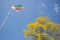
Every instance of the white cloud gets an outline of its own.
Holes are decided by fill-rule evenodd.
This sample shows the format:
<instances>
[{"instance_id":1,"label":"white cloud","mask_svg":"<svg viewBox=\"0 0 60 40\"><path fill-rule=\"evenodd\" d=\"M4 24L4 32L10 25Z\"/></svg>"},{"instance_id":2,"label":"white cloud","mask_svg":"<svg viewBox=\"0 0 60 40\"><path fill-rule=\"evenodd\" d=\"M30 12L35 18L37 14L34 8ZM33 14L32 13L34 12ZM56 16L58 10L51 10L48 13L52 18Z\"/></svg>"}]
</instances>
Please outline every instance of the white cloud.
<instances>
[{"instance_id":1,"label":"white cloud","mask_svg":"<svg viewBox=\"0 0 60 40\"><path fill-rule=\"evenodd\" d=\"M41 8L45 8L46 4L45 6L45 3L42 2L37 5Z\"/></svg>"},{"instance_id":2,"label":"white cloud","mask_svg":"<svg viewBox=\"0 0 60 40\"><path fill-rule=\"evenodd\" d=\"M40 4L42 5L40 6L45 7L45 4L43 3Z\"/></svg>"},{"instance_id":3,"label":"white cloud","mask_svg":"<svg viewBox=\"0 0 60 40\"><path fill-rule=\"evenodd\" d=\"M59 11L59 5L58 4L54 4L54 9L56 13Z\"/></svg>"}]
</instances>

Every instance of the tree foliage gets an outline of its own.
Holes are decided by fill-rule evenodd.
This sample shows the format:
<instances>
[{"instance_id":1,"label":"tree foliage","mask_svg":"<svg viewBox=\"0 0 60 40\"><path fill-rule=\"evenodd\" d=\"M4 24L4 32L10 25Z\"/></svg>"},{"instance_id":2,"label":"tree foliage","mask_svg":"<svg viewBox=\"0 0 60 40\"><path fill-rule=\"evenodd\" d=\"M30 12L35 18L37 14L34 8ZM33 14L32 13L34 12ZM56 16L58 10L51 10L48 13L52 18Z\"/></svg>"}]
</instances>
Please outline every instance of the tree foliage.
<instances>
[{"instance_id":1,"label":"tree foliage","mask_svg":"<svg viewBox=\"0 0 60 40\"><path fill-rule=\"evenodd\" d=\"M33 23L29 23L27 29L23 31L24 33L24 37L26 38L30 38L30 40L60 40L60 24L57 24L53 22L51 22L49 18L45 17L42 16L42 17L37 18L35 22Z\"/></svg>"}]
</instances>

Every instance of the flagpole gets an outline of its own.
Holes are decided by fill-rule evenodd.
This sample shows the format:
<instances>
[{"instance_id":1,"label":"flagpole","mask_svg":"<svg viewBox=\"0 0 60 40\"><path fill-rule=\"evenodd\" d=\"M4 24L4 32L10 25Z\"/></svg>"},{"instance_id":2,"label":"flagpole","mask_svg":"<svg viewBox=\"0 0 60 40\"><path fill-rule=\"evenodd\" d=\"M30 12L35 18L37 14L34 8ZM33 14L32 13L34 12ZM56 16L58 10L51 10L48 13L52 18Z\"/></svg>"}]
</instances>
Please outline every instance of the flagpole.
<instances>
[{"instance_id":1,"label":"flagpole","mask_svg":"<svg viewBox=\"0 0 60 40\"><path fill-rule=\"evenodd\" d=\"M11 11L11 9L9 9L9 11L7 15L2 23L0 27L0 29L1 31L3 27L9 16Z\"/></svg>"}]
</instances>

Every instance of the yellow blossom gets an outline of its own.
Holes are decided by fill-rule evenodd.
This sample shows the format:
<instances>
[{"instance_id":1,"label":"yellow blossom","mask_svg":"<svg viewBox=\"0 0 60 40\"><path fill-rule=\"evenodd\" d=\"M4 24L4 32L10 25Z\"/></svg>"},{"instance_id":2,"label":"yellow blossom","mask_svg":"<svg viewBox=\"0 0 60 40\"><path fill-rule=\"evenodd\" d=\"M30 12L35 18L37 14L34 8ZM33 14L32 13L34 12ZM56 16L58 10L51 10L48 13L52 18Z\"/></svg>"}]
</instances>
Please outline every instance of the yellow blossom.
<instances>
[{"instance_id":1,"label":"yellow blossom","mask_svg":"<svg viewBox=\"0 0 60 40\"><path fill-rule=\"evenodd\" d=\"M36 19L37 22L48 22L49 20L49 19L42 16L42 17Z\"/></svg>"},{"instance_id":2,"label":"yellow blossom","mask_svg":"<svg viewBox=\"0 0 60 40\"><path fill-rule=\"evenodd\" d=\"M28 29L33 29L34 28L33 23L29 23L31 24L28 24Z\"/></svg>"},{"instance_id":3,"label":"yellow blossom","mask_svg":"<svg viewBox=\"0 0 60 40\"><path fill-rule=\"evenodd\" d=\"M37 35L37 40L41 40L41 35L42 34L38 33L37 33L36 37Z\"/></svg>"},{"instance_id":4,"label":"yellow blossom","mask_svg":"<svg viewBox=\"0 0 60 40\"><path fill-rule=\"evenodd\" d=\"M34 24L33 23L29 23L31 24L28 24L28 28L31 34L34 34L36 30L36 28Z\"/></svg>"},{"instance_id":5,"label":"yellow blossom","mask_svg":"<svg viewBox=\"0 0 60 40\"><path fill-rule=\"evenodd\" d=\"M24 32L25 39L27 36L28 38L29 32L27 30L22 31Z\"/></svg>"},{"instance_id":6,"label":"yellow blossom","mask_svg":"<svg viewBox=\"0 0 60 40\"><path fill-rule=\"evenodd\" d=\"M45 25L42 26L43 30L47 30L49 28Z\"/></svg>"},{"instance_id":7,"label":"yellow blossom","mask_svg":"<svg viewBox=\"0 0 60 40\"><path fill-rule=\"evenodd\" d=\"M28 29L35 29L36 28L36 24L32 23L31 23L29 24L28 25Z\"/></svg>"},{"instance_id":8,"label":"yellow blossom","mask_svg":"<svg viewBox=\"0 0 60 40\"><path fill-rule=\"evenodd\" d=\"M50 40L54 40L54 38L50 37Z\"/></svg>"}]
</instances>

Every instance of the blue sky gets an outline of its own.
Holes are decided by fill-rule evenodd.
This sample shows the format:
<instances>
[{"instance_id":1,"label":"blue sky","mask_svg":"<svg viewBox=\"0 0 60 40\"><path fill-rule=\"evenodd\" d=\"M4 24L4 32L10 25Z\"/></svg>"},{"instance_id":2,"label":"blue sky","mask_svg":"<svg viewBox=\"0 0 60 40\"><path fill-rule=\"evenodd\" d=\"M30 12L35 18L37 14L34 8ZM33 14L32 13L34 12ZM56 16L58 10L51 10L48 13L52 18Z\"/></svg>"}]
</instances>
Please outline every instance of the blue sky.
<instances>
[{"instance_id":1,"label":"blue sky","mask_svg":"<svg viewBox=\"0 0 60 40\"><path fill-rule=\"evenodd\" d=\"M60 24L60 0L0 0L0 25L1 25L5 18L8 13L9 9L10 11L11 6L16 5L23 4L24 8L24 10L18 12L14 10L11 9L11 12L9 13L11 13L8 18L1 31L0 32L0 40L27 40L24 38L23 31L23 30L27 28L27 24L31 22L35 22L36 18L37 18L41 16L45 16L50 18L52 22L54 22Z\"/></svg>"}]
</instances>

